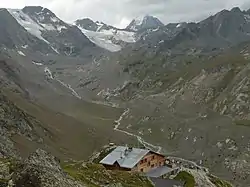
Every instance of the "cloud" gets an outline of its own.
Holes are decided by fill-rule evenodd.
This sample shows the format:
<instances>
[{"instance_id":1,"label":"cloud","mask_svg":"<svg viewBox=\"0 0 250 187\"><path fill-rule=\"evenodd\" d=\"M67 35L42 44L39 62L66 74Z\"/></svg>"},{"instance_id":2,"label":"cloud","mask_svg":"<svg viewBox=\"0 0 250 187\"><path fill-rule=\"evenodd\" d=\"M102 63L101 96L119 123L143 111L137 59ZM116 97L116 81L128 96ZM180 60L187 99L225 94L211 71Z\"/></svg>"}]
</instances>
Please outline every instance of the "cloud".
<instances>
[{"instance_id":1,"label":"cloud","mask_svg":"<svg viewBox=\"0 0 250 187\"><path fill-rule=\"evenodd\" d=\"M241 8L246 9L250 8L250 4L249 0L194 0L190 1L178 0L10 0L6 1L1 1L1 7L20 8L29 5L38 5L46 7L50 9L58 15L62 19L71 22L77 19L87 17L120 27L125 27L133 18L147 14L155 16L165 23L187 21L198 21L223 9L230 9L233 7L238 6Z\"/></svg>"}]
</instances>

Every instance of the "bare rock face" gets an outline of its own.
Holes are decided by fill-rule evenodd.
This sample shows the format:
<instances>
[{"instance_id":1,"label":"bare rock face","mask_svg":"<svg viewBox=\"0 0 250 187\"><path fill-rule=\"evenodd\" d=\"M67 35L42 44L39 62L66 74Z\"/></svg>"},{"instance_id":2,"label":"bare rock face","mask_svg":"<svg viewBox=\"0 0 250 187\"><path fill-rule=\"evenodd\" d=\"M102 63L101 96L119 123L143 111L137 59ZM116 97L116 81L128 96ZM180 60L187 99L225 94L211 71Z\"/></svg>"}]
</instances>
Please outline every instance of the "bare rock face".
<instances>
[{"instance_id":1,"label":"bare rock face","mask_svg":"<svg viewBox=\"0 0 250 187\"><path fill-rule=\"evenodd\" d=\"M126 29L136 31L144 30L149 29L156 28L164 26L164 25L158 18L151 16L148 15L146 16L145 17L132 20L132 22L128 25Z\"/></svg>"}]
</instances>

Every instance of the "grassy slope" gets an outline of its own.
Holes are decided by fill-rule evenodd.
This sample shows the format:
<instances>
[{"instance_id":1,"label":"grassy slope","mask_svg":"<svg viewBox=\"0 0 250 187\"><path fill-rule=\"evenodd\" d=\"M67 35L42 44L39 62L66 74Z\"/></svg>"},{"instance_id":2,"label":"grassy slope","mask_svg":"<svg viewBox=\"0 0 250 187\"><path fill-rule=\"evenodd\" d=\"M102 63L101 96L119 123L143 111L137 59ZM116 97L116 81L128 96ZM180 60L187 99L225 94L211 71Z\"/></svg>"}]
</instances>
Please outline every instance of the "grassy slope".
<instances>
[{"instance_id":1,"label":"grassy slope","mask_svg":"<svg viewBox=\"0 0 250 187\"><path fill-rule=\"evenodd\" d=\"M185 182L185 187L195 187L195 178L189 173L185 171L183 171L181 172L173 179ZM208 176L210 181L217 187L232 187L232 185L225 181L220 179L219 178L212 175L210 175Z\"/></svg>"},{"instance_id":2,"label":"grassy slope","mask_svg":"<svg viewBox=\"0 0 250 187\"><path fill-rule=\"evenodd\" d=\"M214 184L215 184L216 187L232 187L232 185L227 182L220 179L214 176L210 175L209 177L211 182Z\"/></svg>"},{"instance_id":3,"label":"grassy slope","mask_svg":"<svg viewBox=\"0 0 250 187\"><path fill-rule=\"evenodd\" d=\"M68 163L63 165L63 169L71 176L77 180L78 180L86 184L90 187L97 187L109 184L122 184L122 186L127 187L139 187L137 186L146 187L154 187L151 183L147 178L139 176L138 174L131 173L127 172L115 171L108 171L101 165L89 163L90 164L83 165L83 163Z\"/></svg>"},{"instance_id":4,"label":"grassy slope","mask_svg":"<svg viewBox=\"0 0 250 187\"><path fill-rule=\"evenodd\" d=\"M194 187L195 185L195 181L194 177L190 174L184 171L180 172L174 179L176 180L185 182L185 187Z\"/></svg>"},{"instance_id":5,"label":"grassy slope","mask_svg":"<svg viewBox=\"0 0 250 187\"><path fill-rule=\"evenodd\" d=\"M66 103L62 102L62 98L58 97L57 101L62 103L57 106L62 108L61 112L56 112L43 105L25 100L21 96L5 90L5 95L20 108L35 118L43 124L43 128L48 129L52 136L50 137L44 137L43 132L37 132L44 138L45 142L41 144L34 143L19 135L14 136L13 139L23 156L27 156L31 152L39 147L51 152L56 156L62 159L85 159L95 151L100 149L104 145L110 142L119 143L131 142L134 140L122 134L113 131L113 121L119 118L119 116L123 111L104 106L76 100L70 101L65 98ZM52 104L56 104L56 102Z\"/></svg>"}]
</instances>

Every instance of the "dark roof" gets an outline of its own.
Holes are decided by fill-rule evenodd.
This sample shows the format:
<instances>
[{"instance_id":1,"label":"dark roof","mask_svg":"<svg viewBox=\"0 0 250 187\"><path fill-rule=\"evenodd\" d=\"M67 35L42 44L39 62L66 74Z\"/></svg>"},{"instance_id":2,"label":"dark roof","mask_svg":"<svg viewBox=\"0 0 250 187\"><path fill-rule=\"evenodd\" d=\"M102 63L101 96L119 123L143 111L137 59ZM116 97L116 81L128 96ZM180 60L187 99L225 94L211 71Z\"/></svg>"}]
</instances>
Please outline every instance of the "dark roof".
<instances>
[{"instance_id":1,"label":"dark roof","mask_svg":"<svg viewBox=\"0 0 250 187\"><path fill-rule=\"evenodd\" d=\"M179 168L171 168L167 166L163 166L156 168L152 170L147 173L146 172L146 176L151 177L155 177L157 178L169 173L171 173L171 172L176 170Z\"/></svg>"},{"instance_id":2,"label":"dark roof","mask_svg":"<svg viewBox=\"0 0 250 187\"><path fill-rule=\"evenodd\" d=\"M156 178L150 178L150 179L153 183L155 186L156 187L184 187L184 182L179 181L175 180L166 179Z\"/></svg>"}]
</instances>

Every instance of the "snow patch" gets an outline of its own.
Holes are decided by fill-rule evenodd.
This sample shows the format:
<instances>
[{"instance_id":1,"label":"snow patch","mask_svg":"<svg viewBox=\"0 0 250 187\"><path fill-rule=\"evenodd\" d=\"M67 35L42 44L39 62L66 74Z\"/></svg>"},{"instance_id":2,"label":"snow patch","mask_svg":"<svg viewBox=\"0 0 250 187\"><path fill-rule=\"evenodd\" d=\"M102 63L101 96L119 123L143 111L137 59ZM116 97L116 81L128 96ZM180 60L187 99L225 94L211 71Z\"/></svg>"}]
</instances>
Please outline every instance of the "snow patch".
<instances>
[{"instance_id":1,"label":"snow patch","mask_svg":"<svg viewBox=\"0 0 250 187\"><path fill-rule=\"evenodd\" d=\"M223 146L224 145L220 142L217 142L216 146L219 148L222 148Z\"/></svg>"},{"instance_id":2,"label":"snow patch","mask_svg":"<svg viewBox=\"0 0 250 187\"><path fill-rule=\"evenodd\" d=\"M139 26L143 24L144 18L145 17L137 17L134 21L135 25Z\"/></svg>"},{"instance_id":3,"label":"snow patch","mask_svg":"<svg viewBox=\"0 0 250 187\"><path fill-rule=\"evenodd\" d=\"M56 52L58 54L60 54L57 49L53 48L55 47L50 46L52 50Z\"/></svg>"},{"instance_id":4,"label":"snow patch","mask_svg":"<svg viewBox=\"0 0 250 187\"><path fill-rule=\"evenodd\" d=\"M249 23L250 21L250 15L244 15L245 21Z\"/></svg>"},{"instance_id":5,"label":"snow patch","mask_svg":"<svg viewBox=\"0 0 250 187\"><path fill-rule=\"evenodd\" d=\"M179 24L175 27L178 28L182 26L181 22L180 24Z\"/></svg>"},{"instance_id":6,"label":"snow patch","mask_svg":"<svg viewBox=\"0 0 250 187\"><path fill-rule=\"evenodd\" d=\"M103 26L104 24L97 21L96 23L98 26L97 30L95 31L99 32Z\"/></svg>"},{"instance_id":7,"label":"snow patch","mask_svg":"<svg viewBox=\"0 0 250 187\"><path fill-rule=\"evenodd\" d=\"M72 93L72 95L73 95L79 99L81 99L80 95L73 89L71 85L65 83L57 79L56 80L65 87L69 89Z\"/></svg>"},{"instance_id":8,"label":"snow patch","mask_svg":"<svg viewBox=\"0 0 250 187\"><path fill-rule=\"evenodd\" d=\"M131 128L132 126L130 123L127 127L127 129Z\"/></svg>"},{"instance_id":9,"label":"snow patch","mask_svg":"<svg viewBox=\"0 0 250 187\"><path fill-rule=\"evenodd\" d=\"M231 140L229 139L229 138L225 140L227 141L225 141L227 145Z\"/></svg>"},{"instance_id":10,"label":"snow patch","mask_svg":"<svg viewBox=\"0 0 250 187\"><path fill-rule=\"evenodd\" d=\"M22 56L26 56L22 51L18 51L18 54Z\"/></svg>"},{"instance_id":11,"label":"snow patch","mask_svg":"<svg viewBox=\"0 0 250 187\"><path fill-rule=\"evenodd\" d=\"M60 33L62 30L62 29L66 30L67 28L67 27L59 25L58 24L57 29Z\"/></svg>"},{"instance_id":12,"label":"snow patch","mask_svg":"<svg viewBox=\"0 0 250 187\"><path fill-rule=\"evenodd\" d=\"M159 26L158 28L153 29L152 32L155 32L159 30Z\"/></svg>"},{"instance_id":13,"label":"snow patch","mask_svg":"<svg viewBox=\"0 0 250 187\"><path fill-rule=\"evenodd\" d=\"M231 150L236 151L239 149L235 146L231 146L231 147L227 149Z\"/></svg>"},{"instance_id":14,"label":"snow patch","mask_svg":"<svg viewBox=\"0 0 250 187\"><path fill-rule=\"evenodd\" d=\"M43 64L41 63L39 63L32 61L33 64L39 66L43 66Z\"/></svg>"},{"instance_id":15,"label":"snow patch","mask_svg":"<svg viewBox=\"0 0 250 187\"><path fill-rule=\"evenodd\" d=\"M59 19L55 17L51 17L51 19L50 17L51 21L55 23L56 22L60 22L60 20Z\"/></svg>"},{"instance_id":16,"label":"snow patch","mask_svg":"<svg viewBox=\"0 0 250 187\"><path fill-rule=\"evenodd\" d=\"M44 71L48 78L49 78L53 80L54 78L52 74L52 73L48 67L46 67L45 66Z\"/></svg>"},{"instance_id":17,"label":"snow patch","mask_svg":"<svg viewBox=\"0 0 250 187\"><path fill-rule=\"evenodd\" d=\"M122 31L117 30L119 31L117 31L113 29L109 30L103 30L102 33L112 36L113 35L116 40L120 40L128 43L135 43L136 41L135 37L135 33L134 32Z\"/></svg>"},{"instance_id":18,"label":"snow patch","mask_svg":"<svg viewBox=\"0 0 250 187\"><path fill-rule=\"evenodd\" d=\"M51 24L41 24L41 26L43 26L45 30L52 31L56 30L56 28Z\"/></svg>"},{"instance_id":19,"label":"snow patch","mask_svg":"<svg viewBox=\"0 0 250 187\"><path fill-rule=\"evenodd\" d=\"M150 128L149 127L148 131L151 135L152 132L152 129Z\"/></svg>"},{"instance_id":20,"label":"snow patch","mask_svg":"<svg viewBox=\"0 0 250 187\"><path fill-rule=\"evenodd\" d=\"M94 43L100 47L108 50L112 52L116 52L121 50L121 46L119 45L113 44L110 37L102 33L91 31L84 29L80 27L78 27L82 32L85 36L86 35L89 40Z\"/></svg>"},{"instance_id":21,"label":"snow patch","mask_svg":"<svg viewBox=\"0 0 250 187\"><path fill-rule=\"evenodd\" d=\"M140 136L141 135L144 135L142 131L139 131Z\"/></svg>"},{"instance_id":22,"label":"snow patch","mask_svg":"<svg viewBox=\"0 0 250 187\"><path fill-rule=\"evenodd\" d=\"M23 45L22 48L27 49L28 47L28 45Z\"/></svg>"}]
</instances>

